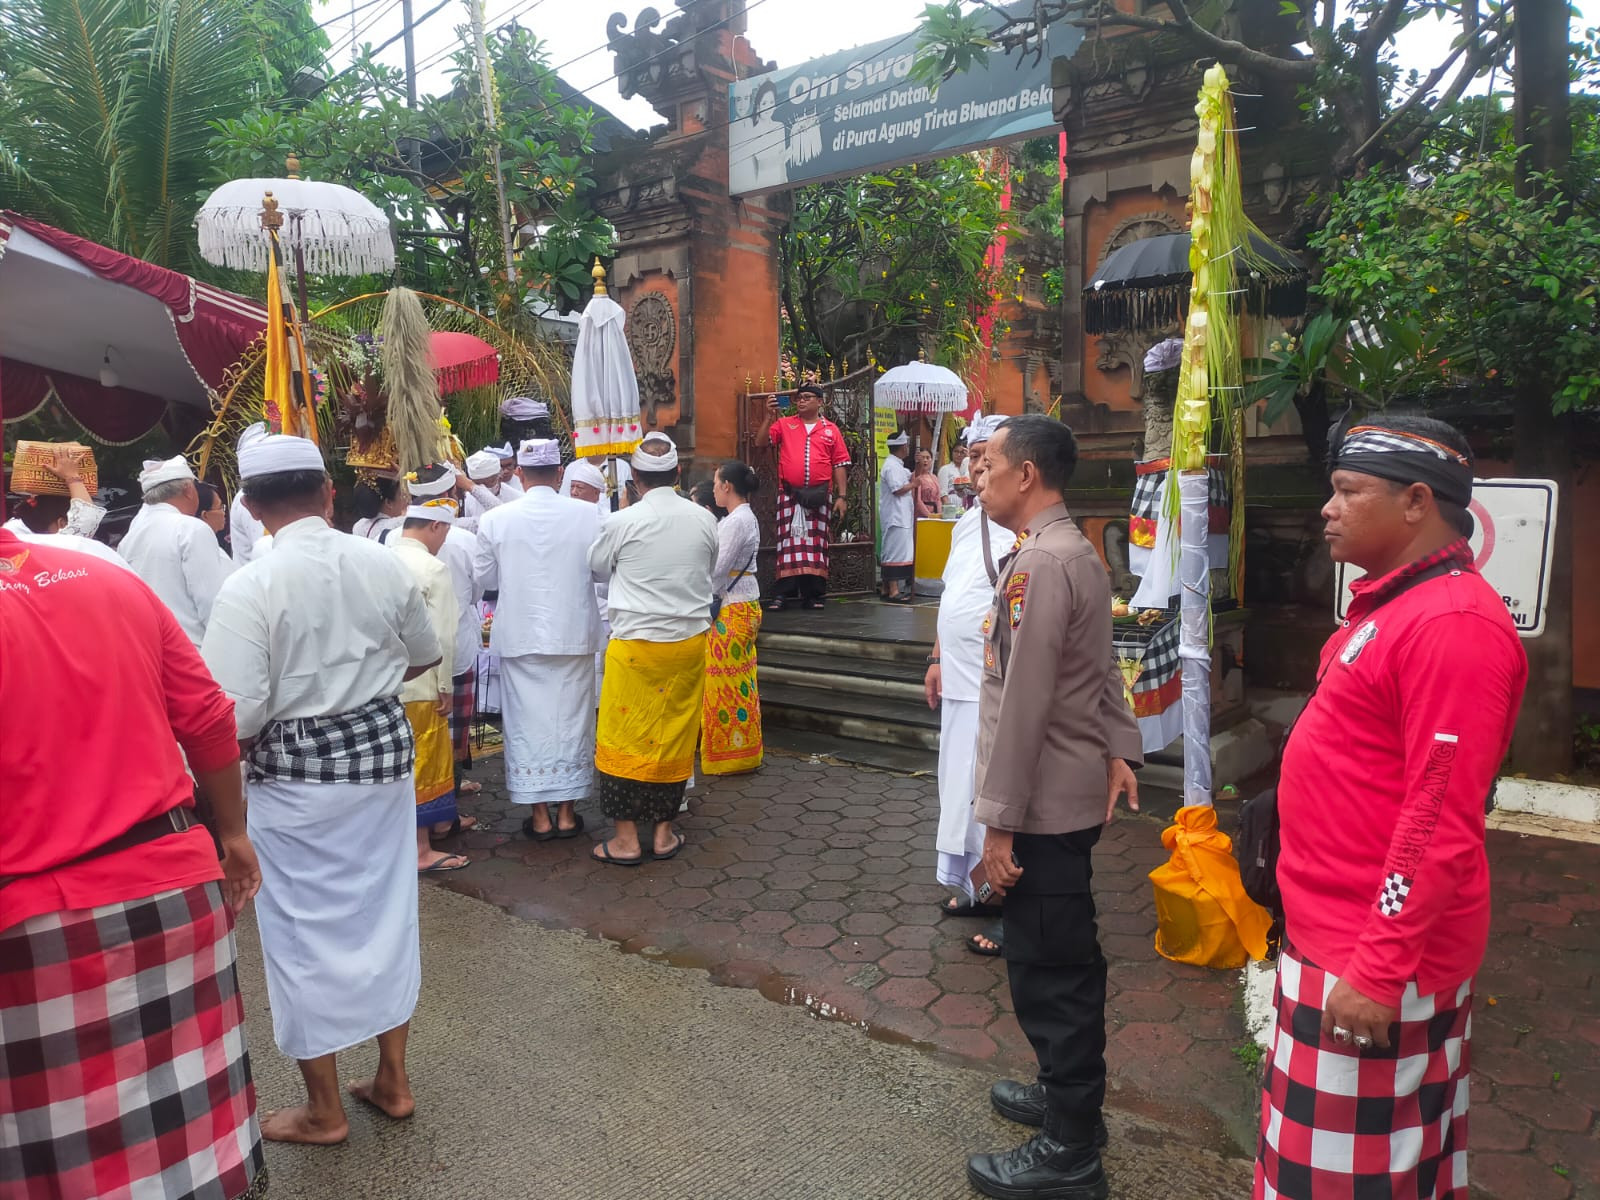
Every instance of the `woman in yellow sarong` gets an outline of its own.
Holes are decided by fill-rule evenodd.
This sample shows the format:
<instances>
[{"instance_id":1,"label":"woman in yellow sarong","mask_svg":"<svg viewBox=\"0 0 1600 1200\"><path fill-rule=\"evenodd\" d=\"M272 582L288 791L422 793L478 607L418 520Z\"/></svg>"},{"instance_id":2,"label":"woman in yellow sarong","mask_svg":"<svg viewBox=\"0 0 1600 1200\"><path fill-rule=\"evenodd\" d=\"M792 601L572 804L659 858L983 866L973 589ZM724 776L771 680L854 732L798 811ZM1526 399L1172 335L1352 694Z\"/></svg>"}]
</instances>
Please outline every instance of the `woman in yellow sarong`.
<instances>
[{"instance_id":1,"label":"woman in yellow sarong","mask_svg":"<svg viewBox=\"0 0 1600 1200\"><path fill-rule=\"evenodd\" d=\"M708 632L701 749L702 770L708 775L743 773L759 768L763 760L762 726L757 681L756 641L762 621L756 566L760 535L757 521L748 502L759 486L759 477L749 465L734 460L719 467L714 479L715 502L728 513L718 525L719 554L713 576L713 592L722 605Z\"/></svg>"}]
</instances>

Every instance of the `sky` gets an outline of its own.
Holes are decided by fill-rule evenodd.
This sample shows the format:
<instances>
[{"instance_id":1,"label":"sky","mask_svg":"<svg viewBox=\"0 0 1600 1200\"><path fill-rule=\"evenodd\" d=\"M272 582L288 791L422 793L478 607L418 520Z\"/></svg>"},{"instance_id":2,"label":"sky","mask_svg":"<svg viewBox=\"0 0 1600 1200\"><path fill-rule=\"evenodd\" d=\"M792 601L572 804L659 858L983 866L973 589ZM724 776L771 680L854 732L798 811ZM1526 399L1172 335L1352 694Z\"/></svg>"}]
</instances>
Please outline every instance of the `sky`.
<instances>
[{"instance_id":1,"label":"sky","mask_svg":"<svg viewBox=\"0 0 1600 1200\"><path fill-rule=\"evenodd\" d=\"M595 103L639 129L661 123L653 109L639 97L624 102L612 77L613 59L606 42L606 19L619 2L631 28L644 0L486 0L489 30L516 20L546 41L552 63L563 77ZM913 29L927 0L749 0L747 38L761 58L787 66L852 46L904 34ZM334 66L346 65L352 56L350 8L355 5L356 40L376 46L401 30L401 0L318 0L316 12L334 44ZM417 26L416 37L420 92L441 93L448 87L449 54L459 46L456 29L467 22L466 0L443 0L443 8ZM1397 47L1402 65L1427 70L1447 52L1453 29L1432 19L1406 28ZM1576 26L1600 24L1600 0L1579 0ZM400 67L404 63L403 46L398 42L379 54L380 59ZM411 0L419 19L440 0ZM656 1L666 20L674 10L670 2Z\"/></svg>"}]
</instances>

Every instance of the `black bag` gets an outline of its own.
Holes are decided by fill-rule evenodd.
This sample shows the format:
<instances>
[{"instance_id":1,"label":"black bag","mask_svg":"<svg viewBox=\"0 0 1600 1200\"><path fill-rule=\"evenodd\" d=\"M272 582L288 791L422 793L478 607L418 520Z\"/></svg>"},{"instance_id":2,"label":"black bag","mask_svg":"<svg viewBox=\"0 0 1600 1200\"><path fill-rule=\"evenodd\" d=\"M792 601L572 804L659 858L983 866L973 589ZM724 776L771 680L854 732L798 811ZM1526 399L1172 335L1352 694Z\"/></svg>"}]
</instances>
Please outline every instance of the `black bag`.
<instances>
[{"instance_id":1,"label":"black bag","mask_svg":"<svg viewBox=\"0 0 1600 1200\"><path fill-rule=\"evenodd\" d=\"M710 619L714 624L719 617L723 602L723 597L719 595L714 595L710 604ZM753 555L750 561L729 583L729 590L754 567L756 555Z\"/></svg>"},{"instance_id":2,"label":"black bag","mask_svg":"<svg viewBox=\"0 0 1600 1200\"><path fill-rule=\"evenodd\" d=\"M830 486L825 483L792 489L790 493L798 505L805 509L814 510L823 508L827 505L830 493Z\"/></svg>"},{"instance_id":3,"label":"black bag","mask_svg":"<svg viewBox=\"0 0 1600 1200\"><path fill-rule=\"evenodd\" d=\"M1284 917L1281 891L1275 877L1281 848L1281 831L1278 807L1278 789L1274 785L1241 804L1234 846L1243 887L1248 897L1273 915L1273 923L1268 934L1267 961L1276 961L1281 943ZM1385 604L1413 587L1456 569L1447 561L1427 569L1404 581L1384 600ZM1286 730L1279 748L1278 763L1280 772L1285 752L1298 721L1298 716ZM1317 677L1307 699L1308 709L1321 683L1325 671ZM1492 789L1489 804L1493 803Z\"/></svg>"}]
</instances>

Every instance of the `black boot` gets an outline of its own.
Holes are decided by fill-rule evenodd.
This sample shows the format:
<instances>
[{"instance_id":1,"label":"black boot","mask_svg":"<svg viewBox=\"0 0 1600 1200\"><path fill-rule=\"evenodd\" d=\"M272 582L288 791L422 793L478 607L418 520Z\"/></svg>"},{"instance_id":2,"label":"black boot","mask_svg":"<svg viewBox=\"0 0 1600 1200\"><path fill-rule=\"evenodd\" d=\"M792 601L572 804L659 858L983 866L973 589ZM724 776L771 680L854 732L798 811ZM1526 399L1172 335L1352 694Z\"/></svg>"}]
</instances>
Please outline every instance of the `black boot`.
<instances>
[{"instance_id":1,"label":"black boot","mask_svg":"<svg viewBox=\"0 0 1600 1200\"><path fill-rule=\"evenodd\" d=\"M1109 1187L1094 1140L1098 1118L1073 1118L1054 1110L1045 1114L1043 1129L1025 1144L1005 1154L972 1155L968 1163L968 1181L983 1194L1001 1200L1108 1200Z\"/></svg>"},{"instance_id":2,"label":"black boot","mask_svg":"<svg viewBox=\"0 0 1600 1200\"><path fill-rule=\"evenodd\" d=\"M1044 1124L1047 1108L1045 1089L1041 1083L1024 1084L1013 1080L1002 1080L993 1085L990 1095L993 1108L1001 1115L1012 1121L1034 1127L1040 1127ZM1108 1143L1108 1132L1103 1120L1098 1117L1094 1120L1093 1143L1097 1149L1104 1149Z\"/></svg>"}]
</instances>

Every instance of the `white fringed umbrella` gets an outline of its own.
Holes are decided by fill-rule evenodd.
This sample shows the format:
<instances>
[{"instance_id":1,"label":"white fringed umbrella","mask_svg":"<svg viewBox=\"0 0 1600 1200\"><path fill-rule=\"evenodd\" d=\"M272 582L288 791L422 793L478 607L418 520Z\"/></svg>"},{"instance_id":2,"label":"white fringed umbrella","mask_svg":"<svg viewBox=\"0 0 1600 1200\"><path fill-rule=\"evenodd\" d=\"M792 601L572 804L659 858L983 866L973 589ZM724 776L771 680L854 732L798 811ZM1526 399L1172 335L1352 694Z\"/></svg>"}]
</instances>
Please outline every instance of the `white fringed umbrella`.
<instances>
[{"instance_id":1,"label":"white fringed umbrella","mask_svg":"<svg viewBox=\"0 0 1600 1200\"><path fill-rule=\"evenodd\" d=\"M968 388L954 372L944 367L919 361L892 368L879 377L874 384L874 406L881 408L892 408L901 413L936 414L963 411L967 406Z\"/></svg>"},{"instance_id":2,"label":"white fringed umbrella","mask_svg":"<svg viewBox=\"0 0 1600 1200\"><path fill-rule=\"evenodd\" d=\"M607 458L609 487L616 490L615 456L631 454L643 438L637 378L624 331L625 312L608 294L604 281L605 271L597 259L591 274L595 281L595 292L580 317L571 376L574 452L581 458Z\"/></svg>"},{"instance_id":3,"label":"white fringed umbrella","mask_svg":"<svg viewBox=\"0 0 1600 1200\"><path fill-rule=\"evenodd\" d=\"M388 273L395 267L395 252L389 222L382 210L355 190L336 183L301 179L297 177L298 161L291 159L287 179L256 178L232 180L214 191L195 216L202 256L215 265L265 273L270 257L269 239L263 235L262 218L264 196L271 195L285 220L279 235L282 244L292 255L297 272L345 276Z\"/></svg>"}]
</instances>

